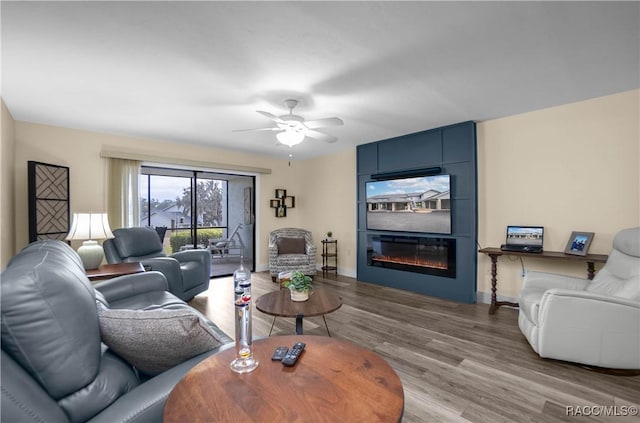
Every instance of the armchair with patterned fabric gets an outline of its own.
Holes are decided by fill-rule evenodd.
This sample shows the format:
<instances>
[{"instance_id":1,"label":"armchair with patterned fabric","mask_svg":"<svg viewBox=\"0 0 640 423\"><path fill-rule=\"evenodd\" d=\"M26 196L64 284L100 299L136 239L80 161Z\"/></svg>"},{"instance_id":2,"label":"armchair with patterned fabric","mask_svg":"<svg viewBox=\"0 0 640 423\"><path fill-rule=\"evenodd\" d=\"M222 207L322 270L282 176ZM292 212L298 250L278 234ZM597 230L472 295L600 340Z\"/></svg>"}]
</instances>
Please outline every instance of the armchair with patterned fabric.
<instances>
[{"instance_id":1,"label":"armchair with patterned fabric","mask_svg":"<svg viewBox=\"0 0 640 423\"><path fill-rule=\"evenodd\" d=\"M271 232L269 238L269 267L271 278L275 281L278 274L284 271L302 271L305 275L314 276L316 273L316 247L313 243L311 232L300 228L281 228Z\"/></svg>"}]
</instances>

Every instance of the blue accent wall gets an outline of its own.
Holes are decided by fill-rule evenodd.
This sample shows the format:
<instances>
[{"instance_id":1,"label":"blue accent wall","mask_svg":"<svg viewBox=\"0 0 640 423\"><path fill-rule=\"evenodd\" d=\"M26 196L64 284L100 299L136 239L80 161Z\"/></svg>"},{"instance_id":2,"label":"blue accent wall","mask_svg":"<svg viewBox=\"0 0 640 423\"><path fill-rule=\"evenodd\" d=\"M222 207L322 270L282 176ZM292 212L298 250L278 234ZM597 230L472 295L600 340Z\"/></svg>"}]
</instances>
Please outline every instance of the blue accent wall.
<instances>
[{"instance_id":1,"label":"blue accent wall","mask_svg":"<svg viewBox=\"0 0 640 423\"><path fill-rule=\"evenodd\" d=\"M358 220L357 265L357 280L373 283L467 303L476 302L477 254L477 167L476 128L474 122L464 122L452 125L358 146L357 150ZM408 234L403 232L371 231L366 230L366 203L365 182L373 180L370 175L440 166L443 173L451 175L451 209L452 235L409 233L414 236L456 238L456 279L370 266L367 265L367 237L371 234Z\"/></svg>"}]
</instances>

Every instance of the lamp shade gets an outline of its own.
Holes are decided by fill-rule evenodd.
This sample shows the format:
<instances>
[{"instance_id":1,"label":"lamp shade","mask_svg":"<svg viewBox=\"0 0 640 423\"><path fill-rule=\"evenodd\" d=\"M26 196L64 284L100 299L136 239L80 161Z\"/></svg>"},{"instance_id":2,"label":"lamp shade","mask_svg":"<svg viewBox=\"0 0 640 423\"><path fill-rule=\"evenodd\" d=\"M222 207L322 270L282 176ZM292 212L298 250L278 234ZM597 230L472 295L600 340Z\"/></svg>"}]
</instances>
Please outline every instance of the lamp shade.
<instances>
[{"instance_id":1,"label":"lamp shade","mask_svg":"<svg viewBox=\"0 0 640 423\"><path fill-rule=\"evenodd\" d=\"M74 213L73 216L71 229L67 235L66 240L100 240L110 238L114 238L114 236L110 229L108 221L108 217L106 213Z\"/></svg>"},{"instance_id":2,"label":"lamp shade","mask_svg":"<svg viewBox=\"0 0 640 423\"><path fill-rule=\"evenodd\" d=\"M305 133L302 131L297 131L293 129L288 128L287 130L277 133L276 137L280 143L284 144L290 147L298 144L302 142L305 137Z\"/></svg>"},{"instance_id":3,"label":"lamp shade","mask_svg":"<svg viewBox=\"0 0 640 423\"><path fill-rule=\"evenodd\" d=\"M74 213L71 228L65 240L84 240L83 245L78 248L78 253L86 270L97 269L101 264L104 254L102 246L95 241L114 237L110 229L108 221L108 217L106 213Z\"/></svg>"}]
</instances>

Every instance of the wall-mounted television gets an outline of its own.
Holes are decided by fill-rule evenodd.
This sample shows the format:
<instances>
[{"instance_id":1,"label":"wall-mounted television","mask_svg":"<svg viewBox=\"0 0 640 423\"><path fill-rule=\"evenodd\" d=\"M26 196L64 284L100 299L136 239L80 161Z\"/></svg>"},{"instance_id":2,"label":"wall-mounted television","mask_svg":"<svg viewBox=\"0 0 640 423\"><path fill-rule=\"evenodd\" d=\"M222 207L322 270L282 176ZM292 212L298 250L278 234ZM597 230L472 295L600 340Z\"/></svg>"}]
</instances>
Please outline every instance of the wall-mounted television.
<instances>
[{"instance_id":1,"label":"wall-mounted television","mask_svg":"<svg viewBox=\"0 0 640 423\"><path fill-rule=\"evenodd\" d=\"M371 181L366 183L367 230L375 230L451 234L450 175L446 174Z\"/></svg>"}]
</instances>

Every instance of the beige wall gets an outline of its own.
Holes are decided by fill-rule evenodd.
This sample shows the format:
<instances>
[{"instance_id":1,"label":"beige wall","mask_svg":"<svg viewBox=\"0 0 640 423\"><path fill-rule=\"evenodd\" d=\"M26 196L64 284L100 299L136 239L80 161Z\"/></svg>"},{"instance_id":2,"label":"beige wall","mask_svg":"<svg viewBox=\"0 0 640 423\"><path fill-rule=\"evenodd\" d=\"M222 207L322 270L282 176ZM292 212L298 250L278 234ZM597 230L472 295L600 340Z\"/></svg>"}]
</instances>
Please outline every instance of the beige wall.
<instances>
[{"instance_id":1,"label":"beige wall","mask_svg":"<svg viewBox=\"0 0 640 423\"><path fill-rule=\"evenodd\" d=\"M533 224L546 226L545 249L563 251L571 231L592 231L596 233L590 252L608 253L613 236L620 228L640 225L640 185L638 167L640 162L639 105L640 90L628 92L509 117L478 123L479 242L481 246L498 246L503 242L506 224ZM259 176L257 180L257 270L267 270L268 258L266 247L269 232L273 229L288 226L310 228L320 252L320 241L330 229L339 241L339 272L354 277L356 269L356 149L305 161L289 160L212 148L179 145L161 141L130 138L21 122L15 122L15 215L5 219L4 207L2 222L15 222L16 232L15 247L19 249L26 245L28 237L26 164L29 159L70 167L72 211L105 209L105 162L99 156L102 147L132 149L170 157L271 168L272 174ZM499 294L515 298L521 286L520 263L503 258L499 264ZM296 197L296 208L289 210L287 218L277 219L268 206L276 188L283 188ZM527 259L524 264L527 269L544 269L582 276L586 274L585 265ZM490 291L489 259L484 256L478 256L478 290L485 293ZM3 186L6 174L3 150ZM5 145L5 131L3 125L3 149ZM3 189L3 208L7 198Z\"/></svg>"},{"instance_id":2,"label":"beige wall","mask_svg":"<svg viewBox=\"0 0 640 423\"><path fill-rule=\"evenodd\" d=\"M15 253L15 212L14 208L15 184L15 122L4 102L0 99L1 114L0 119L0 165L1 169L0 174L0 269L4 269L10 259Z\"/></svg>"},{"instance_id":3,"label":"beige wall","mask_svg":"<svg viewBox=\"0 0 640 423\"><path fill-rule=\"evenodd\" d=\"M607 254L610 250L613 236L621 229L640 225L640 187L639 178L640 150L639 115L640 89L614 95L479 123L477 127L478 140L479 242L482 247L497 246L504 242L506 226L510 224L545 225L544 249L563 252L571 231L596 232L589 252ZM516 297L522 284L520 262L505 257L498 261L498 294ZM526 269L556 271L586 278L586 265L561 261L553 262L526 258L524 264ZM479 255L478 291L490 292L490 263L487 256Z\"/></svg>"},{"instance_id":4,"label":"beige wall","mask_svg":"<svg viewBox=\"0 0 640 423\"><path fill-rule=\"evenodd\" d=\"M266 248L269 231L281 227L311 227L318 248L328 225L320 225L315 218L309 218L305 212L312 214L316 203L326 206L326 201L307 182L317 179L314 172L322 167L311 161L311 170L306 162L293 160L289 166L288 151L283 150L283 159L244 153L221 149L180 145L163 141L132 138L23 122L18 121L16 125L16 137L17 141L15 178L16 194L16 248L20 249L28 243L27 196L27 161L32 160L70 167L70 196L72 212L106 210L106 160L99 157L101 149L145 152L164 157L266 168L270 168L273 173L258 175L256 191L257 270L268 269L268 253ZM296 208L289 210L286 218L275 218L273 209L269 208L269 199L273 198L275 188L283 188L296 197ZM347 172L348 184L355 186L354 160L345 159L342 155L338 155L343 172L330 172L321 176L328 185L344 185L343 177ZM346 259L343 263L346 274L355 274L355 259L350 265ZM354 195L349 194L347 202L341 201L345 208L355 209ZM355 227L355 221L348 222L344 221L334 226L337 235L339 227ZM353 233L354 229L349 230L343 229L343 234ZM318 160L332 162L330 156ZM351 241L351 255L353 250L353 241ZM337 193L342 196L343 189Z\"/></svg>"},{"instance_id":5,"label":"beige wall","mask_svg":"<svg viewBox=\"0 0 640 423\"><path fill-rule=\"evenodd\" d=\"M332 231L332 237L338 241L338 274L356 277L356 223L357 215L356 202L357 198L356 171L356 151L353 149L345 152L325 156L304 162L305 179L305 191L311 198L301 203L300 212L305 216L301 226L311 229L318 246L318 262L322 264L320 240L325 238L327 231Z\"/></svg>"}]
</instances>

